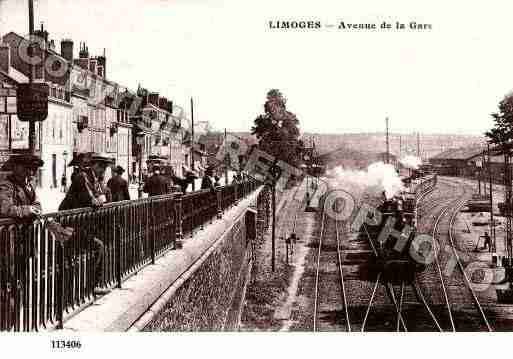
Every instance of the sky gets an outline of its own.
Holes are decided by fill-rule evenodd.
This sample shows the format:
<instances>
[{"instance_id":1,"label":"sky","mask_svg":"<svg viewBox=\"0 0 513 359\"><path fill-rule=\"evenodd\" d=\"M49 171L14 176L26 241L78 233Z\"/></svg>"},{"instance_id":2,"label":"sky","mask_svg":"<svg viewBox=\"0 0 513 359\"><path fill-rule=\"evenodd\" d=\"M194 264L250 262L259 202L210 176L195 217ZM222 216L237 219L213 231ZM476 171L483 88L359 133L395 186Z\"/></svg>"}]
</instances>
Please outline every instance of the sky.
<instances>
[{"instance_id":1,"label":"sky","mask_svg":"<svg viewBox=\"0 0 513 359\"><path fill-rule=\"evenodd\" d=\"M140 84L187 107L191 96L195 100L195 120L208 121L217 129L249 130L255 117L262 112L267 90L279 88L288 100L288 110L297 114L302 131L322 133L368 132L384 131L386 117L390 118L391 132L481 134L493 125L489 114L496 110L498 102L513 89L513 23L509 18L513 8L508 1L370 0L304 1L292 0L35 0L35 24L43 23L58 47L62 38L73 38L77 57L79 42L86 41L91 55L99 55L107 48L107 78L134 89ZM269 29L269 21L313 20L326 24L350 23L414 22L431 24L431 31L346 31L325 27L315 30L286 30ZM0 34L13 31L23 34L28 32L27 0L0 0Z\"/></svg>"}]
</instances>

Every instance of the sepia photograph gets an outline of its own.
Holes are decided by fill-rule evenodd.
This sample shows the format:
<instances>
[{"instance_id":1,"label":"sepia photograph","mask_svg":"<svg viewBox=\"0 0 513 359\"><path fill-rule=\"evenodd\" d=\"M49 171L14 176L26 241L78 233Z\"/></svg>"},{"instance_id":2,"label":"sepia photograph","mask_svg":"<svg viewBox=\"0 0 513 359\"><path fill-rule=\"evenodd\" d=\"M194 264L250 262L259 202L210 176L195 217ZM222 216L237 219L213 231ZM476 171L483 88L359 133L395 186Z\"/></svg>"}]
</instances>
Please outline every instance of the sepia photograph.
<instances>
[{"instance_id":1,"label":"sepia photograph","mask_svg":"<svg viewBox=\"0 0 513 359\"><path fill-rule=\"evenodd\" d=\"M427 335L435 342L441 333L513 332L513 91L512 4L499 0L486 2L399 0L330 1L140 0L0 0L0 343L23 334L29 338L45 338L45 351L80 352L88 335L115 335L120 344L135 345L140 338L201 338L215 342L219 333L230 332L222 341L284 340L297 351L304 342L324 337L365 348L369 333L405 341L405 332Z\"/></svg>"}]
</instances>

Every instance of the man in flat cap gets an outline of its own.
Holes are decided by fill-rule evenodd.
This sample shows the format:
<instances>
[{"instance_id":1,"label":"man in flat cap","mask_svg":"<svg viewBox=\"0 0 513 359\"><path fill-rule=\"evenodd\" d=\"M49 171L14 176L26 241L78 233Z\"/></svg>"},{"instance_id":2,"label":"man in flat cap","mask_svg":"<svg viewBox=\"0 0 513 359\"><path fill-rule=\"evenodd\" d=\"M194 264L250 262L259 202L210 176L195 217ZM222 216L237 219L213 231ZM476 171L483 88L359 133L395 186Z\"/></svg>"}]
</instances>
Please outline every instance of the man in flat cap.
<instances>
[{"instance_id":1,"label":"man in flat cap","mask_svg":"<svg viewBox=\"0 0 513 359\"><path fill-rule=\"evenodd\" d=\"M79 171L72 181L69 191L59 207L59 210L66 210L89 207L98 208L107 202L107 194L101 181L104 177L107 167L113 163L112 159L103 154L91 153L83 156L79 162ZM87 233L94 252L95 262L95 294L100 295L108 293L108 289L102 288L102 284L104 268L103 262L104 258L104 250L105 246L100 238L100 234L103 228L94 228L92 232ZM98 231L98 235L95 231Z\"/></svg>"},{"instance_id":2,"label":"man in flat cap","mask_svg":"<svg viewBox=\"0 0 513 359\"><path fill-rule=\"evenodd\" d=\"M128 182L121 175L126 171L119 165L114 168L113 173L113 177L110 178L107 184L111 192L112 198L112 202L122 201L126 200L130 200L130 197L128 187Z\"/></svg>"},{"instance_id":3,"label":"man in flat cap","mask_svg":"<svg viewBox=\"0 0 513 359\"><path fill-rule=\"evenodd\" d=\"M4 169L13 171L4 181L0 182L0 217L8 217L21 220L33 220L41 215L42 209L34 188L31 183L37 172L38 168L42 167L44 163L40 158L34 155L26 154L21 155L12 155L4 165Z\"/></svg>"}]
</instances>

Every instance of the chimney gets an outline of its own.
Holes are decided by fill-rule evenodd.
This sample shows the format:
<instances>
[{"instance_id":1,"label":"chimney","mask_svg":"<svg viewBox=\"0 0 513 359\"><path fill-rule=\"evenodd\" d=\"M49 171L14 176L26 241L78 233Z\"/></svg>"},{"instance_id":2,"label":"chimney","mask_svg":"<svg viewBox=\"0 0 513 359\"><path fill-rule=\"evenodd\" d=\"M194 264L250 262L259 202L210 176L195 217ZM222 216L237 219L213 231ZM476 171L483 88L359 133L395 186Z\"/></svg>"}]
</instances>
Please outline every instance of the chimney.
<instances>
[{"instance_id":1,"label":"chimney","mask_svg":"<svg viewBox=\"0 0 513 359\"><path fill-rule=\"evenodd\" d=\"M157 107L158 107L159 95L159 93L153 92L154 93L150 93L148 97L148 102L153 105Z\"/></svg>"},{"instance_id":2,"label":"chimney","mask_svg":"<svg viewBox=\"0 0 513 359\"><path fill-rule=\"evenodd\" d=\"M90 59L89 64L89 70L94 74L96 74L97 68L97 60L95 59Z\"/></svg>"},{"instance_id":3,"label":"chimney","mask_svg":"<svg viewBox=\"0 0 513 359\"><path fill-rule=\"evenodd\" d=\"M74 42L70 39L63 39L61 42L61 56L71 63L73 62L74 53L73 52L73 48Z\"/></svg>"},{"instance_id":4,"label":"chimney","mask_svg":"<svg viewBox=\"0 0 513 359\"><path fill-rule=\"evenodd\" d=\"M10 48L8 44L6 43L0 43L0 71L2 71L8 74L9 72L10 65L11 61L10 52Z\"/></svg>"},{"instance_id":5,"label":"chimney","mask_svg":"<svg viewBox=\"0 0 513 359\"><path fill-rule=\"evenodd\" d=\"M163 110L166 110L167 112L167 106L168 102L167 98L163 97L162 97L158 100L159 102L158 101L159 105L159 108Z\"/></svg>"},{"instance_id":6,"label":"chimney","mask_svg":"<svg viewBox=\"0 0 513 359\"><path fill-rule=\"evenodd\" d=\"M97 68L97 72L98 76L104 78L104 70L103 66L98 65Z\"/></svg>"},{"instance_id":7,"label":"chimney","mask_svg":"<svg viewBox=\"0 0 513 359\"><path fill-rule=\"evenodd\" d=\"M82 69L89 70L89 56L87 48L85 44L86 43L81 43L80 46L79 57L78 64Z\"/></svg>"},{"instance_id":8,"label":"chimney","mask_svg":"<svg viewBox=\"0 0 513 359\"><path fill-rule=\"evenodd\" d=\"M44 30L44 23L41 23L41 27L40 30L38 30L34 31L34 34L39 42L40 46L41 49L45 49L48 47L47 46L49 35L48 31Z\"/></svg>"},{"instance_id":9,"label":"chimney","mask_svg":"<svg viewBox=\"0 0 513 359\"><path fill-rule=\"evenodd\" d=\"M102 76L105 78L107 77L106 74L106 53L105 48L103 54L104 55L97 57L98 62L98 66L101 66L103 69L103 75L99 75Z\"/></svg>"},{"instance_id":10,"label":"chimney","mask_svg":"<svg viewBox=\"0 0 513 359\"><path fill-rule=\"evenodd\" d=\"M81 43L80 45L79 58L89 58L88 48L87 48L85 43Z\"/></svg>"},{"instance_id":11,"label":"chimney","mask_svg":"<svg viewBox=\"0 0 513 359\"><path fill-rule=\"evenodd\" d=\"M167 106L167 111L172 114L173 112L173 103L172 101L168 101Z\"/></svg>"},{"instance_id":12,"label":"chimney","mask_svg":"<svg viewBox=\"0 0 513 359\"><path fill-rule=\"evenodd\" d=\"M53 39L51 41L50 39L49 45L49 49L53 51L55 51L55 43Z\"/></svg>"}]
</instances>

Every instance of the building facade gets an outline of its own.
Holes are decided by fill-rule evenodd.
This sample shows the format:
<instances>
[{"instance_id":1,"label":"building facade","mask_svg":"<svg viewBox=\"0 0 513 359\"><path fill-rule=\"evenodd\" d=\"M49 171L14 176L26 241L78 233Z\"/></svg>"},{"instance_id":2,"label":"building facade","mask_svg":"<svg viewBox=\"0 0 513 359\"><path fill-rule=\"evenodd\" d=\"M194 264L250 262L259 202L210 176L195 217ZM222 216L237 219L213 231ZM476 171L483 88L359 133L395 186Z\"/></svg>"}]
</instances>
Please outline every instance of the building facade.
<instances>
[{"instance_id":1,"label":"building facade","mask_svg":"<svg viewBox=\"0 0 513 359\"><path fill-rule=\"evenodd\" d=\"M182 176L186 160L185 155L190 152L183 143L184 133L180 118L173 115L173 103L157 93L132 93L125 87L108 79L106 52L99 56L91 56L85 43L79 45L78 57L74 57L74 42L69 39L62 39L60 53L56 53L54 41L49 39L49 34L43 27L35 32L39 40L33 54L42 61L34 66L34 82L45 82L50 88L47 119L41 123L36 123L36 151L45 162L38 179L39 185L48 188L59 187L62 176L66 176L69 185L71 172L66 166L78 153L91 152L104 152L125 169L124 177L128 179L138 178L147 172L147 160L152 156L162 157L178 176ZM26 83L32 70L24 56L28 41L18 34L11 32L0 38L0 162L4 162L10 153L28 151L28 123L19 121L16 115L16 86L20 83ZM106 180L112 175L108 169Z\"/></svg>"}]
</instances>

